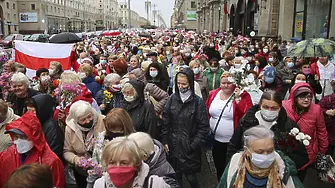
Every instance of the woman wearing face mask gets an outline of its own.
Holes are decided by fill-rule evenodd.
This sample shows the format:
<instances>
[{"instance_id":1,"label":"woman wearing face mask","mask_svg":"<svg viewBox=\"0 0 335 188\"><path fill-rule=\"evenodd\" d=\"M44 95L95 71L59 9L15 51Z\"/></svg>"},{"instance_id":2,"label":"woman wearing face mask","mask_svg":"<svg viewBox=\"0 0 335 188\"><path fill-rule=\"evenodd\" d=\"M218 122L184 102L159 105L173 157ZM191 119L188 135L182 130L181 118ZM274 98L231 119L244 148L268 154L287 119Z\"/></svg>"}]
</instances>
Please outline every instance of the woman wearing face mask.
<instances>
[{"instance_id":1,"label":"woman wearing face mask","mask_svg":"<svg viewBox=\"0 0 335 188\"><path fill-rule=\"evenodd\" d=\"M257 56L255 59L255 66L253 70L256 72L257 72L258 75L256 76L260 76L263 72L264 68L268 65L266 58L262 56Z\"/></svg>"},{"instance_id":2,"label":"woman wearing face mask","mask_svg":"<svg viewBox=\"0 0 335 188\"><path fill-rule=\"evenodd\" d=\"M279 135L288 135L292 128L298 128L297 124L292 121L287 115L285 110L282 106L282 102L281 95L272 91L270 92L264 92L260 100L259 105L255 105L248 110L248 111L239 122L239 124L234 133L228 145L227 152L227 163L233 155L243 148L243 135L245 131L253 127L258 126L266 128L274 131L275 135L275 140L277 140ZM305 165L308 161L308 155L304 145L302 143L296 147L297 149L289 153L284 153L287 155L295 162L297 169L299 169ZM277 141L274 146L277 147Z\"/></svg>"},{"instance_id":3,"label":"woman wearing face mask","mask_svg":"<svg viewBox=\"0 0 335 188\"><path fill-rule=\"evenodd\" d=\"M259 54L261 56L265 57L268 62L269 60L269 46L264 46L262 50Z\"/></svg>"},{"instance_id":4,"label":"woman wearing face mask","mask_svg":"<svg viewBox=\"0 0 335 188\"><path fill-rule=\"evenodd\" d=\"M80 167L81 158L85 158L88 159L92 157L94 141L97 137L99 133L105 131L104 121L103 120L105 116L97 114L97 112L93 109L89 103L82 101L77 101L71 105L68 117L66 119L65 137L64 146L64 157L66 161L70 164L74 166L74 174L76 181L77 186L81 188L86 187L87 183L86 179L88 175L86 169Z\"/></svg>"},{"instance_id":5,"label":"woman wearing face mask","mask_svg":"<svg viewBox=\"0 0 335 188\"><path fill-rule=\"evenodd\" d=\"M171 187L167 184L166 184L163 178L155 175L149 176L149 166L142 161L142 157L144 153L132 139L126 138L116 138L111 141L107 143L102 155L102 161L108 172L102 177L95 182L94 187L95 188L115 187L118 188L133 188L137 187L146 188L154 187L165 188Z\"/></svg>"},{"instance_id":6,"label":"woman wearing face mask","mask_svg":"<svg viewBox=\"0 0 335 188\"><path fill-rule=\"evenodd\" d=\"M102 78L106 76L106 70L108 65L107 58L106 56L100 56L100 59L99 64L95 65L95 67L97 70L98 76L100 76Z\"/></svg>"},{"instance_id":7,"label":"woman wearing face mask","mask_svg":"<svg viewBox=\"0 0 335 188\"><path fill-rule=\"evenodd\" d=\"M78 74L82 81L89 90L91 91L93 98L96 98L97 93L101 90L101 85L96 82L95 77L93 74L93 68L88 64L85 63L80 66Z\"/></svg>"},{"instance_id":8,"label":"woman wearing face mask","mask_svg":"<svg viewBox=\"0 0 335 188\"><path fill-rule=\"evenodd\" d=\"M218 63L217 59L211 59L209 62L210 67L207 68L204 72L204 76L207 77L208 81L208 87L209 91L219 88L220 84L220 78L223 72L223 70L219 67L219 63Z\"/></svg>"},{"instance_id":9,"label":"woman wearing face mask","mask_svg":"<svg viewBox=\"0 0 335 188\"><path fill-rule=\"evenodd\" d=\"M63 72L62 66L59 62L53 61L51 63L50 61L49 69L49 73L50 77L54 80L55 79L60 79L61 76L64 71Z\"/></svg>"},{"instance_id":10,"label":"woman wearing face mask","mask_svg":"<svg viewBox=\"0 0 335 188\"><path fill-rule=\"evenodd\" d=\"M244 151L237 153L233 156L222 177L217 187L220 188L225 187L229 188L236 187L259 187L264 188L268 187L275 188L287 187L288 188L303 187L303 184L299 180L297 176L297 170L290 158L286 156L281 152L275 150L275 134L269 129L261 127L253 127L244 132L243 136L244 144Z\"/></svg>"},{"instance_id":11,"label":"woman wearing face mask","mask_svg":"<svg viewBox=\"0 0 335 188\"><path fill-rule=\"evenodd\" d=\"M125 110L121 108L115 108L111 110L110 111L104 119L104 123L106 131L104 131L98 134L97 138L97 142L94 143L93 152L93 156L96 156L96 162L101 165L102 165L101 160L102 162L102 152L104 148L106 143L118 137L127 136L135 132L131 118ZM99 176L95 174L89 174L87 181L88 183L87 188L93 187L94 183L101 176Z\"/></svg>"},{"instance_id":12,"label":"woman wearing face mask","mask_svg":"<svg viewBox=\"0 0 335 188\"><path fill-rule=\"evenodd\" d=\"M36 72L36 76L38 83L32 88L34 89L41 92L42 93L52 94L52 93L55 88L53 87L51 77L50 78L48 69L44 68L39 68Z\"/></svg>"},{"instance_id":13,"label":"woman wearing face mask","mask_svg":"<svg viewBox=\"0 0 335 188\"><path fill-rule=\"evenodd\" d=\"M129 135L128 138L133 140L137 143L138 147L144 151L144 155L143 155L142 159L149 167L149 171L148 176L155 175L159 177L164 177L165 182L172 188L179 188L179 186L177 180L173 177L175 177L175 172L171 165L167 162L164 147L158 140L154 139L151 138L147 133L141 132L137 132Z\"/></svg>"},{"instance_id":14,"label":"woman wearing face mask","mask_svg":"<svg viewBox=\"0 0 335 188\"><path fill-rule=\"evenodd\" d=\"M291 90L291 89L295 84L302 83L307 83L307 82L306 78L307 79L305 74L301 72L297 72L299 73L296 73L296 76L295 74L291 81L290 86L285 95L284 99L287 100L289 97Z\"/></svg>"},{"instance_id":15,"label":"woman wearing face mask","mask_svg":"<svg viewBox=\"0 0 335 188\"><path fill-rule=\"evenodd\" d=\"M208 81L207 76L206 78L200 68L200 64L199 60L194 60L190 62L189 67L192 71L193 69L194 76L194 80L199 84L201 92L202 99L205 101L207 100L209 92L208 87Z\"/></svg>"},{"instance_id":16,"label":"woman wearing face mask","mask_svg":"<svg viewBox=\"0 0 335 188\"><path fill-rule=\"evenodd\" d=\"M313 89L309 84L305 83L298 83L292 87L290 95L288 100L283 101L283 106L285 109L289 118L296 122L303 133L308 135L311 137L310 144L306 146L308 154L309 160L308 164L304 165L302 169L299 173L299 177L302 182L305 177L308 167L316 161L316 157L319 152L325 154L327 150L328 144L328 139L326 127L325 125L323 112L320 106L315 104L312 101L313 97Z\"/></svg>"},{"instance_id":17,"label":"woman wearing face mask","mask_svg":"<svg viewBox=\"0 0 335 188\"><path fill-rule=\"evenodd\" d=\"M96 98L98 104L100 108L102 114L106 115L111 109L116 108L123 108L124 106L124 99L123 95L121 91L121 83L120 85L121 78L118 74L112 73L106 76L104 80L104 89L101 90L97 93ZM111 99L107 100L106 99L105 94L106 96L106 91L112 94Z\"/></svg>"},{"instance_id":18,"label":"woman wearing face mask","mask_svg":"<svg viewBox=\"0 0 335 188\"><path fill-rule=\"evenodd\" d=\"M65 184L64 167L62 162L52 151L47 144L43 132L42 127L39 120L33 112L26 112L23 116L7 125L5 134L9 134L12 139L13 143L9 148L1 152L0 159L1 174L0 179L0 187L4 187L4 184L7 180L12 172L19 167L28 164L36 163L42 165L44 165L50 168L52 172L53 186L61 188L66 188Z\"/></svg>"},{"instance_id":19,"label":"woman wearing face mask","mask_svg":"<svg viewBox=\"0 0 335 188\"><path fill-rule=\"evenodd\" d=\"M319 78L317 74L312 74L311 71L311 66L308 60L306 60L302 62L301 67L301 72L303 72L306 76L307 77L306 79L307 83L311 86L316 94L321 94L323 89L320 83Z\"/></svg>"},{"instance_id":20,"label":"woman wearing face mask","mask_svg":"<svg viewBox=\"0 0 335 188\"><path fill-rule=\"evenodd\" d=\"M233 83L227 79L231 76L228 72L224 72L221 77L220 88L217 89L210 92L208 100L206 102L207 109L209 109L208 113L210 117L210 127L212 132L215 133L215 143L212 151L214 160L215 166L217 170L217 176L218 180L219 180L225 168L226 162L226 154L228 143L236 128L240 119L247 111L252 105L251 96L246 92L240 93L240 89Z\"/></svg>"},{"instance_id":21,"label":"woman wearing face mask","mask_svg":"<svg viewBox=\"0 0 335 188\"><path fill-rule=\"evenodd\" d=\"M122 89L122 92L124 96L124 108L132 119L133 124L136 131L140 131L145 132L149 134L154 138L158 138L158 130L156 113L152 104L145 100L144 91L145 85L142 81L136 80L131 80L126 83Z\"/></svg>"},{"instance_id":22,"label":"woman wearing face mask","mask_svg":"<svg viewBox=\"0 0 335 188\"><path fill-rule=\"evenodd\" d=\"M209 125L205 103L194 93L194 76L193 71L188 68L185 68L177 74L176 77L175 93L171 95L163 112L163 121L161 139L162 139L162 143L165 147L165 151L170 155L170 163L176 172L178 182L182 186L182 175L184 174L191 188L199 188L200 186L196 174L201 171L201 146L205 139L208 133Z\"/></svg>"},{"instance_id":23,"label":"woman wearing face mask","mask_svg":"<svg viewBox=\"0 0 335 188\"><path fill-rule=\"evenodd\" d=\"M148 83L150 83L154 84L160 88L161 89L167 92L168 80L164 79L164 77L161 70L161 66L157 63L151 63L148 67L147 72L145 72L145 77Z\"/></svg>"},{"instance_id":24,"label":"woman wearing face mask","mask_svg":"<svg viewBox=\"0 0 335 188\"><path fill-rule=\"evenodd\" d=\"M292 80L295 76L296 72L297 72L295 68L295 64L293 58L287 57L284 59L285 67L279 70L278 71L278 76L282 79L283 83L283 93L286 93L290 88Z\"/></svg>"}]
</instances>

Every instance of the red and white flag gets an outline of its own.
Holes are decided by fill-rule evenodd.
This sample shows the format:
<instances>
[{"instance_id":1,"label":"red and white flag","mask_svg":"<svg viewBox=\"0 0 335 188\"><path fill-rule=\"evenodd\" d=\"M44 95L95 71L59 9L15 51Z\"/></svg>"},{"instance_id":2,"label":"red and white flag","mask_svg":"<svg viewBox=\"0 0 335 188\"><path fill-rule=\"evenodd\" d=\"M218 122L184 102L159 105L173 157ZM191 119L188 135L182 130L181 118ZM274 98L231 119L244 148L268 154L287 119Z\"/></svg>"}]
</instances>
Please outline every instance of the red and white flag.
<instances>
[{"instance_id":1,"label":"red and white flag","mask_svg":"<svg viewBox=\"0 0 335 188\"><path fill-rule=\"evenodd\" d=\"M49 68L50 62L54 61L61 62L63 70L71 70L70 56L73 44L63 44L43 43L33 42L21 41L15 40L15 61L24 65L27 69L26 75L30 78L34 77L36 71L40 68Z\"/></svg>"}]
</instances>

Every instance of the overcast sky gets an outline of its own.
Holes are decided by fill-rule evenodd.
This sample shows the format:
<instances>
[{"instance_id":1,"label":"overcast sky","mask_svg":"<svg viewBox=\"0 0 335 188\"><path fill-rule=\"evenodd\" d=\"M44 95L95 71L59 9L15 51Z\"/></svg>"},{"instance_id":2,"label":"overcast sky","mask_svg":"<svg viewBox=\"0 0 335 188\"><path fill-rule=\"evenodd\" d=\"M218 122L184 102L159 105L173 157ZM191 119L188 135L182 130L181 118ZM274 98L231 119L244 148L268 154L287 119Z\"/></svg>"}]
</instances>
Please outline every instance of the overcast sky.
<instances>
[{"instance_id":1,"label":"overcast sky","mask_svg":"<svg viewBox=\"0 0 335 188\"><path fill-rule=\"evenodd\" d=\"M160 10L164 20L168 27L169 25L170 27L170 20L173 10L174 0L148 0L152 2L152 5L155 4L157 5L156 10ZM147 17L145 10L145 1L148 1L146 0L131 0L131 9L136 11L140 16ZM119 0L119 2L128 2L128 0ZM152 9L153 11L153 8Z\"/></svg>"}]
</instances>

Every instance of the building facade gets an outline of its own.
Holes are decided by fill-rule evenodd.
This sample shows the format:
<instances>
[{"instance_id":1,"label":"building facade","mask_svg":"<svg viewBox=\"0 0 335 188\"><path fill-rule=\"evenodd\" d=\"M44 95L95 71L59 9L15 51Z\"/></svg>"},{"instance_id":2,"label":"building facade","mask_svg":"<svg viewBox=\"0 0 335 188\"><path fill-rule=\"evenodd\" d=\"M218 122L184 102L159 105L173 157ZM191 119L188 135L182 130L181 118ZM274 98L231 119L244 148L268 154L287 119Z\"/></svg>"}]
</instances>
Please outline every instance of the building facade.
<instances>
[{"instance_id":1,"label":"building facade","mask_svg":"<svg viewBox=\"0 0 335 188\"><path fill-rule=\"evenodd\" d=\"M173 25L174 28L181 28L189 30L196 30L198 29L198 25L197 8L198 4L197 3L198 0L175 0L173 16L174 23L171 23L171 27Z\"/></svg>"},{"instance_id":2,"label":"building facade","mask_svg":"<svg viewBox=\"0 0 335 188\"><path fill-rule=\"evenodd\" d=\"M280 36L284 39L289 39L293 37L303 39L315 37L324 37L326 38L335 37L335 1L331 0L197 0L197 30L201 32L205 31L216 32L220 31L231 30L236 33L249 34L251 30L256 32L258 36L271 36L275 37Z\"/></svg>"},{"instance_id":3,"label":"building facade","mask_svg":"<svg viewBox=\"0 0 335 188\"><path fill-rule=\"evenodd\" d=\"M119 8L117 0L98 0L99 2L99 13L97 23L97 28L98 30L109 29L114 29L118 28L119 24L118 23L118 13L119 15L118 6Z\"/></svg>"},{"instance_id":4,"label":"building facade","mask_svg":"<svg viewBox=\"0 0 335 188\"><path fill-rule=\"evenodd\" d=\"M5 36L6 36L13 33L19 33L19 29L18 10L17 12L18 7L17 0L0 0L0 35Z\"/></svg>"},{"instance_id":5,"label":"building facade","mask_svg":"<svg viewBox=\"0 0 335 188\"><path fill-rule=\"evenodd\" d=\"M128 3L124 2L119 2L119 17L120 27L123 28L129 28L129 10ZM139 15L136 11L132 10L130 10L130 14L131 18L130 23L131 24L130 27L133 28L135 27L136 28L140 27L142 25L146 25L149 21L145 18Z\"/></svg>"}]
</instances>

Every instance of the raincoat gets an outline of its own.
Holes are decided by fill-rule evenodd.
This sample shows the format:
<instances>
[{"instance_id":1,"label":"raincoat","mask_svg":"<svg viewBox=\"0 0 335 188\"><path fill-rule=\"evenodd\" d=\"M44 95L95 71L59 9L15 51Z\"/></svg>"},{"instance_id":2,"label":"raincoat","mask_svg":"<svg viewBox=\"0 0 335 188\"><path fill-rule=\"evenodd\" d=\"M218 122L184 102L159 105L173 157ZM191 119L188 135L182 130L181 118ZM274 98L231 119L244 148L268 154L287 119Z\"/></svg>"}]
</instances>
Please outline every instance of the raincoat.
<instances>
[{"instance_id":1,"label":"raincoat","mask_svg":"<svg viewBox=\"0 0 335 188\"><path fill-rule=\"evenodd\" d=\"M293 86L291 90L290 95L288 100L283 101L283 106L287 112L287 116L292 120L297 123L300 129L303 133L308 135L311 137L310 144L306 148L309 156L309 160L308 164L303 167L304 168L311 164L315 162L318 152L325 154L327 150L328 144L328 136L324 120L323 112L320 106L312 103L308 109L308 111L304 112L300 115L295 111L294 94L297 89L301 87L308 87L313 91L312 87L306 83L300 83Z\"/></svg>"},{"instance_id":2,"label":"raincoat","mask_svg":"<svg viewBox=\"0 0 335 188\"><path fill-rule=\"evenodd\" d=\"M21 158L20 154L17 152L16 145L12 145L6 150L0 154L0 187L3 187L10 174L16 169L23 165L29 164L36 163L44 165L49 166L51 170L53 178L54 186L61 188L65 188L64 166L61 161L54 152L53 153L46 141L43 133L41 124L36 116L33 112L28 112L18 119L12 122L6 126L6 131L14 128L21 131L33 142L34 146L28 153L26 158L24 162L21 162L20 158Z\"/></svg>"}]
</instances>

